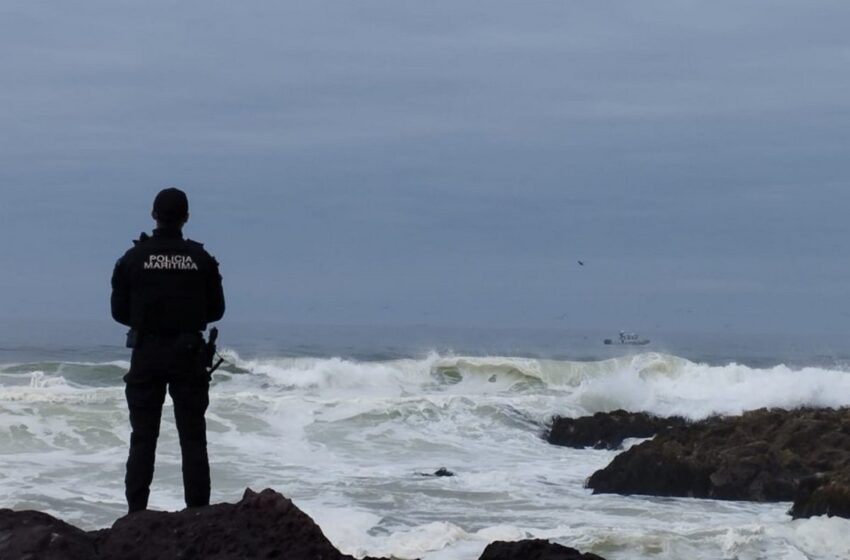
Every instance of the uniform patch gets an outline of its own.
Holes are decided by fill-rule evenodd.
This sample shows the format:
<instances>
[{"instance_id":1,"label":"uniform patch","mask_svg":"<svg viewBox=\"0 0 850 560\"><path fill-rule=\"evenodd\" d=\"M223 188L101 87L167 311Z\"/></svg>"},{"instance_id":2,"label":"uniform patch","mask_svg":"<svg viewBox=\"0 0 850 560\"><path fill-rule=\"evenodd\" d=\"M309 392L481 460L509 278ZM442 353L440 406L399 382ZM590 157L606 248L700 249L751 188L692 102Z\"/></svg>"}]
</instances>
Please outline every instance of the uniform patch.
<instances>
[{"instance_id":1,"label":"uniform patch","mask_svg":"<svg viewBox=\"0 0 850 560\"><path fill-rule=\"evenodd\" d=\"M189 255L174 255L150 254L148 260L144 264L144 270L198 270L198 266Z\"/></svg>"}]
</instances>

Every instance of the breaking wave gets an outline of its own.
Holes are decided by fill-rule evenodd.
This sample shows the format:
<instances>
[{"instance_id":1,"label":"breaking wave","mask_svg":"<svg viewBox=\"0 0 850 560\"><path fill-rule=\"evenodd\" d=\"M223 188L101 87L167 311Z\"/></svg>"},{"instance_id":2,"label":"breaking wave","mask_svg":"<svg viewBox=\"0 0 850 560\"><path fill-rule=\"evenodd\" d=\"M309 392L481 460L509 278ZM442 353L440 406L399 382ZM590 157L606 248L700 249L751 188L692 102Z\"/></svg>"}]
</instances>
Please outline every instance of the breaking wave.
<instances>
[{"instance_id":1,"label":"breaking wave","mask_svg":"<svg viewBox=\"0 0 850 560\"><path fill-rule=\"evenodd\" d=\"M337 399L364 397L386 399L444 395L514 398L543 397L557 398L557 405L565 409L560 414L587 414L620 408L666 415L677 414L696 419L713 414L732 414L763 407L793 408L803 406L833 407L850 405L850 372L812 367L794 369L784 365L767 368L755 368L734 363L716 367L661 353L647 353L598 361L567 361L509 357L478 357L431 354L423 358L365 362L336 358L284 358L242 359L235 351L224 352L227 362L213 378L221 396L272 398L288 394ZM125 361L100 363L51 363L11 364L0 367L0 400L85 400L87 394L112 394L107 388L121 385L121 378L128 365Z\"/></svg>"}]
</instances>

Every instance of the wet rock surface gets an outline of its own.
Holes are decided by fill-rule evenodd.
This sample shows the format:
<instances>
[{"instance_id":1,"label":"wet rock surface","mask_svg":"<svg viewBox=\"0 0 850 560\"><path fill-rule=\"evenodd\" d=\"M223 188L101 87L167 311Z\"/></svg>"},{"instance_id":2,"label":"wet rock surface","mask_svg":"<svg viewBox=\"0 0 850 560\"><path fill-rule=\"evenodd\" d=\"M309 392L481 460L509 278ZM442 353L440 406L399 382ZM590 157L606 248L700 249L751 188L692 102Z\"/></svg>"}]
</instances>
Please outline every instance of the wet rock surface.
<instances>
[{"instance_id":1,"label":"wet rock surface","mask_svg":"<svg viewBox=\"0 0 850 560\"><path fill-rule=\"evenodd\" d=\"M166 559L199 560L235 560L258 559L301 560L353 560L352 556L342 554L327 540L318 525L284 496L270 489L257 493L247 489L241 501L235 504L226 503L174 512L142 511L120 518L110 528L86 532L41 512L0 510L0 560L162 560ZM572 549L543 541L521 541L514 543L493 543L481 559L498 560L605 560L591 554L582 554ZM367 557L362 560L389 560Z\"/></svg>"},{"instance_id":2,"label":"wet rock surface","mask_svg":"<svg viewBox=\"0 0 850 560\"><path fill-rule=\"evenodd\" d=\"M440 467L440 468L433 472L419 472L415 473L419 476L428 477L450 477L455 476L455 473L449 470L444 467Z\"/></svg>"},{"instance_id":3,"label":"wet rock surface","mask_svg":"<svg viewBox=\"0 0 850 560\"><path fill-rule=\"evenodd\" d=\"M648 438L672 428L686 425L687 421L680 417L664 418L641 412L637 413L617 410L612 412L600 412L590 416L575 418L555 417L546 440L552 444L577 448L620 449L625 438Z\"/></svg>"},{"instance_id":4,"label":"wet rock surface","mask_svg":"<svg viewBox=\"0 0 850 560\"><path fill-rule=\"evenodd\" d=\"M674 428L617 456L608 466L592 475L586 484L597 493L639 494L758 501L790 501L801 497L809 480L836 480L834 484L809 485L815 487L809 494L816 500L839 502L842 476L850 467L850 408L836 409L761 409L733 417L716 417ZM832 505L834 511L847 511ZM811 504L811 512L819 509ZM800 511L807 511L801 502Z\"/></svg>"},{"instance_id":5,"label":"wet rock surface","mask_svg":"<svg viewBox=\"0 0 850 560\"><path fill-rule=\"evenodd\" d=\"M22 560L48 560L85 559L96 558L96 550L94 541L89 534L49 515L36 511L14 511L3 508L0 512L0 558Z\"/></svg>"},{"instance_id":6,"label":"wet rock surface","mask_svg":"<svg viewBox=\"0 0 850 560\"><path fill-rule=\"evenodd\" d=\"M513 542L497 541L488 545L478 560L604 560L604 558L591 553L582 553L575 549L544 540L537 539Z\"/></svg>"},{"instance_id":7,"label":"wet rock surface","mask_svg":"<svg viewBox=\"0 0 850 560\"><path fill-rule=\"evenodd\" d=\"M269 489L259 493L248 490L238 504L221 504L173 513L148 511L132 514L120 519L97 540L100 557L146 560L178 558L233 559L239 558L334 559L352 558L337 551L310 517L301 511L288 499Z\"/></svg>"},{"instance_id":8,"label":"wet rock surface","mask_svg":"<svg viewBox=\"0 0 850 560\"><path fill-rule=\"evenodd\" d=\"M804 518L823 515L850 518L850 472L845 472L813 477L802 482L792 507L789 513L795 518Z\"/></svg>"}]
</instances>

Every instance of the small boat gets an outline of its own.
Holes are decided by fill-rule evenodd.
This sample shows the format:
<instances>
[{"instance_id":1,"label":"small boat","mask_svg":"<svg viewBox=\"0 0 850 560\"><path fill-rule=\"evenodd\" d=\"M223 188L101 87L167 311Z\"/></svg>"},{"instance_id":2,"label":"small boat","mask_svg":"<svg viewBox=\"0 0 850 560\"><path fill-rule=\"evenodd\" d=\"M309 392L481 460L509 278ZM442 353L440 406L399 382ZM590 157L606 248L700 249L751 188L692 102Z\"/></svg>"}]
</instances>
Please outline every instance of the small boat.
<instances>
[{"instance_id":1,"label":"small boat","mask_svg":"<svg viewBox=\"0 0 850 560\"><path fill-rule=\"evenodd\" d=\"M611 339L605 339L603 344L610 345L614 344L627 345L635 345L639 346L649 344L650 340L639 336L638 334L632 333L627 333L623 331L620 331L619 336L619 340L615 341Z\"/></svg>"}]
</instances>

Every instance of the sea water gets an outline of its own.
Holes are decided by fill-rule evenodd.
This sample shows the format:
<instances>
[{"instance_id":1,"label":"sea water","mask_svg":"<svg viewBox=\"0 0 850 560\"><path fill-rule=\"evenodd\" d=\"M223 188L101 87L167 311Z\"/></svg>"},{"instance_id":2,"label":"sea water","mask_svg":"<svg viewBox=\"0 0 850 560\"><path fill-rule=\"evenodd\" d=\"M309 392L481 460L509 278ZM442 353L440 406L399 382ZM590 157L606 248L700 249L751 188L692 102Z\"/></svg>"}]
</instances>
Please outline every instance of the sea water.
<instances>
[{"instance_id":1,"label":"sea water","mask_svg":"<svg viewBox=\"0 0 850 560\"><path fill-rule=\"evenodd\" d=\"M214 501L237 502L246 487L277 489L313 517L336 547L348 554L441 560L476 559L489 541L543 538L614 559L850 559L850 521L836 518L790 519L787 503L769 504L593 494L583 486L587 477L610 462L618 452L550 446L543 437L554 415L574 417L621 408L697 419L716 413L734 414L761 407L850 406L850 375L839 342L735 336L679 336L638 348L603 346L600 333L455 329L275 328L256 327L222 331L222 354L228 361L213 375L207 419ZM6 329L0 354L0 507L41 510L88 530L108 526L125 513L123 482L129 431L121 378L129 366L127 351L116 344L116 330L88 328L52 331L30 327L24 331ZM175 511L183 507L179 448L170 401L166 399L150 507ZM450 477L429 476L442 467L455 473Z\"/></svg>"}]
</instances>

